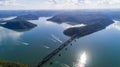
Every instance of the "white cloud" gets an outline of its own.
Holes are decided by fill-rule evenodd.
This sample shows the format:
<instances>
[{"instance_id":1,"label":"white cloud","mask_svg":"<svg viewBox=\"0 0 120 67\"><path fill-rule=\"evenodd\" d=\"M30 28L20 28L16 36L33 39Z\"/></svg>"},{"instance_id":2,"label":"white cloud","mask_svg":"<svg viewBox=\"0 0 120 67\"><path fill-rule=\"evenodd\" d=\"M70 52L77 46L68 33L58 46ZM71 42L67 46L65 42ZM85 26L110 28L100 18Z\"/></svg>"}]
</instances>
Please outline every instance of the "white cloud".
<instances>
[{"instance_id":1,"label":"white cloud","mask_svg":"<svg viewBox=\"0 0 120 67\"><path fill-rule=\"evenodd\" d=\"M7 5L12 5L16 4L16 0L0 0L0 5L4 6Z\"/></svg>"},{"instance_id":2,"label":"white cloud","mask_svg":"<svg viewBox=\"0 0 120 67\"><path fill-rule=\"evenodd\" d=\"M106 9L111 8L120 8L120 0L49 0L45 2L38 6L40 7L37 8L43 8L43 5L45 5L44 9L45 8L50 9L104 9L108 8Z\"/></svg>"},{"instance_id":3,"label":"white cloud","mask_svg":"<svg viewBox=\"0 0 120 67\"><path fill-rule=\"evenodd\" d=\"M17 0L0 0L0 9L3 10L8 10L11 9L9 10L14 9L16 10L17 9L21 9L25 8L25 5L17 2Z\"/></svg>"},{"instance_id":4,"label":"white cloud","mask_svg":"<svg viewBox=\"0 0 120 67\"><path fill-rule=\"evenodd\" d=\"M63 3L69 3L72 4L70 3L79 4L108 4L106 5L111 4L120 4L120 0L49 0L47 1L52 2L56 4Z\"/></svg>"},{"instance_id":5,"label":"white cloud","mask_svg":"<svg viewBox=\"0 0 120 67\"><path fill-rule=\"evenodd\" d=\"M31 3L30 0L24 0L26 1L22 0L21 1L19 0L0 0L0 5L2 5L2 7L0 7L1 8L6 6L4 5L9 5L6 7L9 7L9 9L16 9L14 8L19 9L105 9L108 8L106 9L111 8L120 8L120 0L33 0L35 1L31 0ZM13 5L12 6L12 7L9 6Z\"/></svg>"}]
</instances>

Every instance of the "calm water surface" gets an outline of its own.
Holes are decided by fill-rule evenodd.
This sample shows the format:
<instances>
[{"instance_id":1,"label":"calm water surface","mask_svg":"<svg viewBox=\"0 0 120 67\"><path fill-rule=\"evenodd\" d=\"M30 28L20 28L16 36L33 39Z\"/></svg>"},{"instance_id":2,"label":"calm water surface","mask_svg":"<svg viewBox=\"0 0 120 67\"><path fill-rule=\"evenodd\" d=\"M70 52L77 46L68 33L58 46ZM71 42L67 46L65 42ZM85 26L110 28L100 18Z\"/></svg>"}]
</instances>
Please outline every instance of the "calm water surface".
<instances>
[{"instance_id":1,"label":"calm water surface","mask_svg":"<svg viewBox=\"0 0 120 67\"><path fill-rule=\"evenodd\" d=\"M68 37L63 34L63 30L67 27L71 25L63 24L58 24L45 20L49 17L42 17L38 20L29 20L33 23L37 24L38 26L31 30L23 32L18 32L8 29L1 27L0 28L0 58L12 61L17 61L23 63L32 65L31 66L31 67L35 66L42 58L51 52L58 47L62 43L68 39L70 38ZM71 45L66 46L67 50L63 49L58 53L62 55L61 56L57 55L52 59L46 63L43 67L120 67L120 23L119 21L115 21L115 23L109 26L105 29L100 31L86 36L78 39L76 39L76 43L74 40ZM51 62L54 64L50 65L50 63Z\"/></svg>"}]
</instances>

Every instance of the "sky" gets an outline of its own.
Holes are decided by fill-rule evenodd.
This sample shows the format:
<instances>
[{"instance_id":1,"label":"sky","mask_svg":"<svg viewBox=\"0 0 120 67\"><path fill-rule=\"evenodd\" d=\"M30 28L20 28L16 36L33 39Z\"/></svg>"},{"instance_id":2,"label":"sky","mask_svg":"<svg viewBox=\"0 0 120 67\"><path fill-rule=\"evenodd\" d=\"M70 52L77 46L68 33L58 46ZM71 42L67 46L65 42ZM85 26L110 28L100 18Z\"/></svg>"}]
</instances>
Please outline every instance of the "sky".
<instances>
[{"instance_id":1,"label":"sky","mask_svg":"<svg viewBox=\"0 0 120 67\"><path fill-rule=\"evenodd\" d=\"M30 9L40 10L38 9L46 10L50 9L51 10L68 9L116 9L120 8L120 0L0 0L0 10L32 10Z\"/></svg>"}]
</instances>

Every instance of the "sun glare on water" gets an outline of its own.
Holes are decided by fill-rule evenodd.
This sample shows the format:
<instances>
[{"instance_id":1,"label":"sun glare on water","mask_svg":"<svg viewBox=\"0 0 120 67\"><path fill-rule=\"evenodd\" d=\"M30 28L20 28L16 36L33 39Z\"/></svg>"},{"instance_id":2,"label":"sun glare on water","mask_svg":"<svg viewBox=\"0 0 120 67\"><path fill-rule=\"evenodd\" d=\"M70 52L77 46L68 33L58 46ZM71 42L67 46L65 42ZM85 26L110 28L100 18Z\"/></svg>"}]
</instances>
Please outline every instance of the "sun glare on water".
<instances>
[{"instance_id":1,"label":"sun glare on water","mask_svg":"<svg viewBox=\"0 0 120 67\"><path fill-rule=\"evenodd\" d=\"M83 52L80 56L77 62L77 64L75 64L75 67L85 67L86 62L87 60L87 56L86 52Z\"/></svg>"},{"instance_id":2,"label":"sun glare on water","mask_svg":"<svg viewBox=\"0 0 120 67\"><path fill-rule=\"evenodd\" d=\"M87 56L85 51L81 56L80 58L80 62L83 64L86 64Z\"/></svg>"}]
</instances>

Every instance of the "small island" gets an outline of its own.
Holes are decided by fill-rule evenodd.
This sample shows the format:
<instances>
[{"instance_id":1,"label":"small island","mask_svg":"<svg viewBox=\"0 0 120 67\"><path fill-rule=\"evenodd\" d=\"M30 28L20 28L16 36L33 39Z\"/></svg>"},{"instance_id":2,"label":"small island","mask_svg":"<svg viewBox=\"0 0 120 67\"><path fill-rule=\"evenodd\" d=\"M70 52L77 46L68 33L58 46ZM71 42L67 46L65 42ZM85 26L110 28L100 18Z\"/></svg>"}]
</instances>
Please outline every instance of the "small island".
<instances>
[{"instance_id":1,"label":"small island","mask_svg":"<svg viewBox=\"0 0 120 67\"><path fill-rule=\"evenodd\" d=\"M21 30L26 30L31 29L37 26L37 25L29 22L25 20L18 20L15 19L6 21L0 23L0 26L10 29L18 31Z\"/></svg>"}]
</instances>

